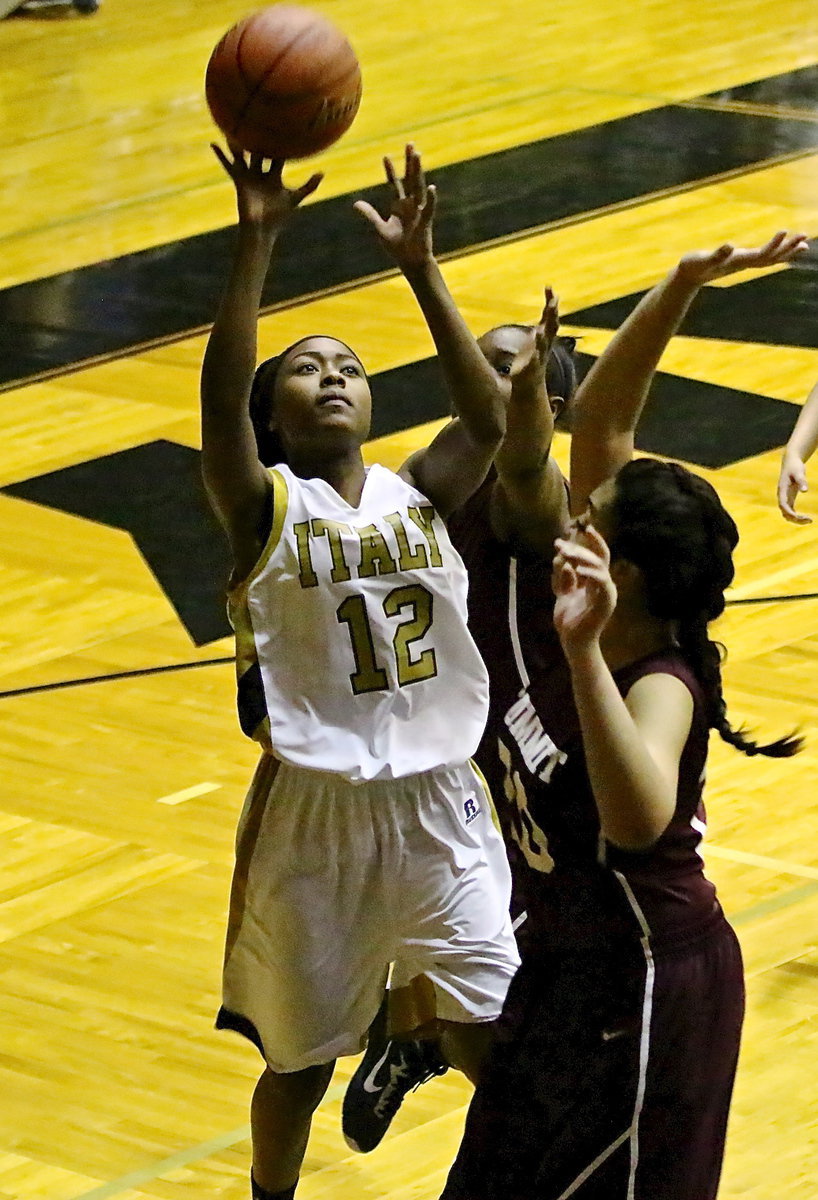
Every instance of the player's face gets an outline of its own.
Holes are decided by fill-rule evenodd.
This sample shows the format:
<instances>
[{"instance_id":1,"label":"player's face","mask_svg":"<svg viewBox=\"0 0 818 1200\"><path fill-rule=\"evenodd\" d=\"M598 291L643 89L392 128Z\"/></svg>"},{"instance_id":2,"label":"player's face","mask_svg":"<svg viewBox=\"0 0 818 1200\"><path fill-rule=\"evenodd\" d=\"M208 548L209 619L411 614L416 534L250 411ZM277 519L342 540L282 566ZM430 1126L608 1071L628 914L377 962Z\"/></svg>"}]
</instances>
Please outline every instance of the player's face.
<instances>
[{"instance_id":1,"label":"player's face","mask_svg":"<svg viewBox=\"0 0 818 1200\"><path fill-rule=\"evenodd\" d=\"M478 346L500 379L503 390L507 400L511 390L511 375L527 361L533 350L535 337L534 327L510 325L497 327L489 331L478 339ZM559 414L565 403L562 397L549 397L555 416Z\"/></svg>"},{"instance_id":2,"label":"player's face","mask_svg":"<svg viewBox=\"0 0 818 1200\"><path fill-rule=\"evenodd\" d=\"M299 342L287 355L279 370L276 379L271 425L279 430L286 442L332 438L340 433L349 435L360 443L367 437L371 419L371 395L369 385L361 363L344 343L328 337L311 337Z\"/></svg>"},{"instance_id":3,"label":"player's face","mask_svg":"<svg viewBox=\"0 0 818 1200\"><path fill-rule=\"evenodd\" d=\"M530 354L534 343L534 327L501 326L487 332L478 339L478 344L484 356L510 391L510 377L515 367L525 361Z\"/></svg>"}]
</instances>

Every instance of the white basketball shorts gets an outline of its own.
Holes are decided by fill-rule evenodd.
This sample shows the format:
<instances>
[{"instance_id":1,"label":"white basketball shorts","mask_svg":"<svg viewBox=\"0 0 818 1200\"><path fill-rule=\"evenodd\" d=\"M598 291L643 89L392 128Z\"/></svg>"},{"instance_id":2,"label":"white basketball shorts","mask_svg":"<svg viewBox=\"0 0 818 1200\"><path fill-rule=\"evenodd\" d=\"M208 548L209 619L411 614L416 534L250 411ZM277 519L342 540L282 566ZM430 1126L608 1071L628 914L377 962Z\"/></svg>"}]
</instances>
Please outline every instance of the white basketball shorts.
<instances>
[{"instance_id":1,"label":"white basketball shorts","mask_svg":"<svg viewBox=\"0 0 818 1200\"><path fill-rule=\"evenodd\" d=\"M259 765L240 820L223 978L223 1004L216 1024L243 1032L257 1045L272 1070L288 1073L360 1051L381 1000L387 971L393 965L393 987L423 976L432 985L437 1018L450 1021L485 1022L497 1018L519 960L509 917L510 871L485 785L470 763L393 780L353 784L334 774L294 767L266 755Z\"/></svg>"}]
</instances>

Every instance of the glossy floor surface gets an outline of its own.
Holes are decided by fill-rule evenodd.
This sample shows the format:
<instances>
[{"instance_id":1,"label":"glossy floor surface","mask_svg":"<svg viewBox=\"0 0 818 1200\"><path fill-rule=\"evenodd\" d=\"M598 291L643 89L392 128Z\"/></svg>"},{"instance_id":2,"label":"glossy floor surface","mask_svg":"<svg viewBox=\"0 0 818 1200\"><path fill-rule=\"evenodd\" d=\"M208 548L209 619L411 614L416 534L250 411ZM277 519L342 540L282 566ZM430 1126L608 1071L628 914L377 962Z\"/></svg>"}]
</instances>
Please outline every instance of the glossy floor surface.
<instances>
[{"instance_id":1,"label":"glossy floor surface","mask_svg":"<svg viewBox=\"0 0 818 1200\"><path fill-rule=\"evenodd\" d=\"M203 71L213 44L246 7L236 0L106 0L97 15L0 20L0 567L1 571L0 902L2 1045L0 1052L0 1199L5 1200L132 1200L247 1196L248 1100L258 1064L253 1049L213 1029L235 821L256 755L235 722L232 650L222 604L228 556L198 486L197 372L231 245L234 196L207 146L214 134L203 99ZM545 281L560 291L565 330L577 334L586 366L634 303L686 251L730 240L754 246L782 227L818 236L818 16L811 0L736 0L722 6L698 0L503 6L484 0L372 4L329 0L318 7L347 30L363 65L362 110L348 135L318 162L327 177L281 245L260 328L264 353L318 328L351 340L373 374L377 411L369 456L395 466L446 412L427 333L408 293L350 207L357 196L380 197L381 157L414 138L441 193L437 240L451 288L474 330L537 316ZM818 534L783 523L773 500L781 448L818 373L818 251L794 267L707 288L666 356L640 435L640 448L692 463L715 483L741 527L737 582L719 632L730 651L725 682L732 716L772 736L800 725L808 746L794 762L751 761L714 744L709 773L709 868L743 943L748 972L749 1014L721 1195L727 1200L813 1200L818 1156L818 837L815 779L818 707ZM413 1094L377 1154L351 1158L338 1130L346 1062L317 1115L299 1197L434 1200L457 1144L469 1088L452 1073ZM313 164L291 165L289 179L305 177Z\"/></svg>"}]
</instances>

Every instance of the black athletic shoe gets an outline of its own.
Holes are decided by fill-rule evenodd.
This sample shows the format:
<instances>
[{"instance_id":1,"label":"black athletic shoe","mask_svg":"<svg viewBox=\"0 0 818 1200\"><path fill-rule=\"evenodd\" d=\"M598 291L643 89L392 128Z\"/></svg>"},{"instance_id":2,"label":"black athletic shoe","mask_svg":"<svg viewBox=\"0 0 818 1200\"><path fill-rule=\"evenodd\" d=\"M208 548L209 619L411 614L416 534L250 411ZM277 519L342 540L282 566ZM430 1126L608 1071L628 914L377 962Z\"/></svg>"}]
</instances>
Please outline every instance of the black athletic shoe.
<instances>
[{"instance_id":1,"label":"black athletic shoe","mask_svg":"<svg viewBox=\"0 0 818 1200\"><path fill-rule=\"evenodd\" d=\"M449 1066L441 1057L436 1043L427 1041L384 1041L382 1037L373 1037L371 1032L368 1048L346 1091L342 1108L342 1129L345 1140L351 1149L363 1153L371 1152L381 1141L408 1091L415 1089L431 1078L444 1074Z\"/></svg>"}]
</instances>

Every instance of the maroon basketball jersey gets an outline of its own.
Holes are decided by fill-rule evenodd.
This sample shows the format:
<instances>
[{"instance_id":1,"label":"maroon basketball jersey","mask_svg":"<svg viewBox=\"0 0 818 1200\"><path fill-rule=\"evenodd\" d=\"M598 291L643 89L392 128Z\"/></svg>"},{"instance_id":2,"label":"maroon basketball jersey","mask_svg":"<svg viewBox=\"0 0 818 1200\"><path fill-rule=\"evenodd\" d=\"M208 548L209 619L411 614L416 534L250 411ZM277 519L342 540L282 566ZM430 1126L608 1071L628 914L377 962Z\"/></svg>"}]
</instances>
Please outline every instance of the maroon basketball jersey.
<instances>
[{"instance_id":1,"label":"maroon basketball jersey","mask_svg":"<svg viewBox=\"0 0 818 1200\"><path fill-rule=\"evenodd\" d=\"M622 851L603 840L586 764L569 672L554 626L549 561L504 547L490 532L490 480L448 522L451 536L469 571L469 624L490 676L490 713L476 759L489 784L498 809L514 873L514 907L527 909L525 944L532 940L543 949L575 948L617 938L648 937L654 948L697 933L722 916L713 885L704 878L702 860L697 851L705 826L702 789L709 734L701 688L680 654L671 647L618 671L614 677L623 696L640 677L657 672L674 675L687 686L694 700L693 722L680 762L676 809L667 830L650 850L638 853Z\"/></svg>"}]
</instances>

